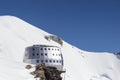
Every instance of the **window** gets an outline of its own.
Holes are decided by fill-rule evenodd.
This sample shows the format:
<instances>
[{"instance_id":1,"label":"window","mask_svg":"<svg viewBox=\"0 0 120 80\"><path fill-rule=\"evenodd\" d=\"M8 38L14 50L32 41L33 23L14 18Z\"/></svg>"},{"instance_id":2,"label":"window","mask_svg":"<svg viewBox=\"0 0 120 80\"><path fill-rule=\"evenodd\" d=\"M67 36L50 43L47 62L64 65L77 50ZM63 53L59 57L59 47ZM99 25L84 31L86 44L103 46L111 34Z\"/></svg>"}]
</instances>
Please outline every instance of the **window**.
<instances>
[{"instance_id":1,"label":"window","mask_svg":"<svg viewBox=\"0 0 120 80\"><path fill-rule=\"evenodd\" d=\"M61 64L61 59L60 62Z\"/></svg>"},{"instance_id":2,"label":"window","mask_svg":"<svg viewBox=\"0 0 120 80\"><path fill-rule=\"evenodd\" d=\"M43 63L43 60L41 60L41 63Z\"/></svg>"},{"instance_id":3,"label":"window","mask_svg":"<svg viewBox=\"0 0 120 80\"><path fill-rule=\"evenodd\" d=\"M52 61L53 60L49 60L50 64Z\"/></svg>"},{"instance_id":4,"label":"window","mask_svg":"<svg viewBox=\"0 0 120 80\"><path fill-rule=\"evenodd\" d=\"M41 53L41 56L43 56L43 53Z\"/></svg>"},{"instance_id":5,"label":"window","mask_svg":"<svg viewBox=\"0 0 120 80\"><path fill-rule=\"evenodd\" d=\"M50 48L47 49L50 50Z\"/></svg>"},{"instance_id":6,"label":"window","mask_svg":"<svg viewBox=\"0 0 120 80\"><path fill-rule=\"evenodd\" d=\"M35 48L32 49L35 50Z\"/></svg>"},{"instance_id":7,"label":"window","mask_svg":"<svg viewBox=\"0 0 120 80\"><path fill-rule=\"evenodd\" d=\"M61 54L58 55L61 56Z\"/></svg>"},{"instance_id":8,"label":"window","mask_svg":"<svg viewBox=\"0 0 120 80\"><path fill-rule=\"evenodd\" d=\"M39 56L39 53L37 53L37 56Z\"/></svg>"},{"instance_id":9,"label":"window","mask_svg":"<svg viewBox=\"0 0 120 80\"><path fill-rule=\"evenodd\" d=\"M58 64L58 59L57 62Z\"/></svg>"},{"instance_id":10,"label":"window","mask_svg":"<svg viewBox=\"0 0 120 80\"><path fill-rule=\"evenodd\" d=\"M47 48L44 48L44 50L47 50Z\"/></svg>"},{"instance_id":11,"label":"window","mask_svg":"<svg viewBox=\"0 0 120 80\"><path fill-rule=\"evenodd\" d=\"M55 60L52 61L55 63Z\"/></svg>"},{"instance_id":12,"label":"window","mask_svg":"<svg viewBox=\"0 0 120 80\"><path fill-rule=\"evenodd\" d=\"M54 52L52 55L54 56Z\"/></svg>"},{"instance_id":13,"label":"window","mask_svg":"<svg viewBox=\"0 0 120 80\"><path fill-rule=\"evenodd\" d=\"M47 53L45 53L45 56L47 56Z\"/></svg>"},{"instance_id":14,"label":"window","mask_svg":"<svg viewBox=\"0 0 120 80\"><path fill-rule=\"evenodd\" d=\"M43 48L39 49L42 50L43 50Z\"/></svg>"},{"instance_id":15,"label":"window","mask_svg":"<svg viewBox=\"0 0 120 80\"><path fill-rule=\"evenodd\" d=\"M32 55L35 56L34 52Z\"/></svg>"},{"instance_id":16,"label":"window","mask_svg":"<svg viewBox=\"0 0 120 80\"><path fill-rule=\"evenodd\" d=\"M49 60L45 60L46 64L48 61Z\"/></svg>"},{"instance_id":17,"label":"window","mask_svg":"<svg viewBox=\"0 0 120 80\"><path fill-rule=\"evenodd\" d=\"M39 63L39 60L36 60L37 63Z\"/></svg>"},{"instance_id":18,"label":"window","mask_svg":"<svg viewBox=\"0 0 120 80\"><path fill-rule=\"evenodd\" d=\"M59 49L58 50L59 52Z\"/></svg>"}]
</instances>

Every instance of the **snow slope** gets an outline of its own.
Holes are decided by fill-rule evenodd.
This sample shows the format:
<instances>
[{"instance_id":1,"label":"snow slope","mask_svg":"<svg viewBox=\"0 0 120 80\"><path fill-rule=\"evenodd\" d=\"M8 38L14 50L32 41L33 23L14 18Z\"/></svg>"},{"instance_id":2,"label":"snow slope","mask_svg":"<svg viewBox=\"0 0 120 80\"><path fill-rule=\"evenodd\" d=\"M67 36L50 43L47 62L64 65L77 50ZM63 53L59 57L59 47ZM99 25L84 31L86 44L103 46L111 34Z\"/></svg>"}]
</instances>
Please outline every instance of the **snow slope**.
<instances>
[{"instance_id":1,"label":"snow slope","mask_svg":"<svg viewBox=\"0 0 120 80\"><path fill-rule=\"evenodd\" d=\"M84 51L73 46L64 41L63 46L61 46L57 43L53 41L49 41L44 38L44 36L49 35L51 35L50 34L40 29L39 29L32 25L20 19L13 16L0 16L0 80L35 80L32 75L29 74L30 71L25 69L25 67L26 63L23 63L23 60L25 47L30 46L34 44L40 44L53 45L58 46L62 48L62 50L64 61L64 68L66 69L66 73L63 75L63 79L68 80L120 80L120 75L119 77L120 71L120 60L114 54L105 52L103 53L97 53Z\"/></svg>"}]
</instances>

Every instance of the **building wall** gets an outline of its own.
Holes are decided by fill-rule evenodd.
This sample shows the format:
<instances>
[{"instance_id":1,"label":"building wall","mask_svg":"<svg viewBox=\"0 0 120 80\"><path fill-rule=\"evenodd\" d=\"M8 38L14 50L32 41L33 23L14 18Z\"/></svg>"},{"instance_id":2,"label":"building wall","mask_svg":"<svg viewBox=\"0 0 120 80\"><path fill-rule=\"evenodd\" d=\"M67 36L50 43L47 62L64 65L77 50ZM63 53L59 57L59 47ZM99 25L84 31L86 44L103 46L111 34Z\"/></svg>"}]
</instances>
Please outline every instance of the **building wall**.
<instances>
[{"instance_id":1,"label":"building wall","mask_svg":"<svg viewBox=\"0 0 120 80\"><path fill-rule=\"evenodd\" d=\"M59 47L53 46L39 45L36 45L26 48L24 60L24 62L37 65L40 64L45 63L46 66L51 66L58 67L56 68L62 69L63 65L63 59L61 51Z\"/></svg>"}]
</instances>

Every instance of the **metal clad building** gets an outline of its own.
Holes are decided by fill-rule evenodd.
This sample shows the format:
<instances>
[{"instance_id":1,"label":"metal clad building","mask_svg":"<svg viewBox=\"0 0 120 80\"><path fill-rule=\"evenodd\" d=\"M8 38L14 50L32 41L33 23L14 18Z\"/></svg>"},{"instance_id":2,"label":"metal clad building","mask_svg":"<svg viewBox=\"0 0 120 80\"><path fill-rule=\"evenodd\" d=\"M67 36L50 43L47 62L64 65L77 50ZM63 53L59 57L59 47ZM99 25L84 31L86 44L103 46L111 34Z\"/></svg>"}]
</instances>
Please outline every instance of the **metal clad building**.
<instances>
[{"instance_id":1,"label":"metal clad building","mask_svg":"<svg viewBox=\"0 0 120 80\"><path fill-rule=\"evenodd\" d=\"M23 59L23 61L27 63L38 65L39 64L45 63L46 66L51 66L55 67L60 70L62 70L63 66L63 57L61 51L61 49L60 48L56 46L42 45L32 45L34 46L27 47L25 51L24 61Z\"/></svg>"}]
</instances>

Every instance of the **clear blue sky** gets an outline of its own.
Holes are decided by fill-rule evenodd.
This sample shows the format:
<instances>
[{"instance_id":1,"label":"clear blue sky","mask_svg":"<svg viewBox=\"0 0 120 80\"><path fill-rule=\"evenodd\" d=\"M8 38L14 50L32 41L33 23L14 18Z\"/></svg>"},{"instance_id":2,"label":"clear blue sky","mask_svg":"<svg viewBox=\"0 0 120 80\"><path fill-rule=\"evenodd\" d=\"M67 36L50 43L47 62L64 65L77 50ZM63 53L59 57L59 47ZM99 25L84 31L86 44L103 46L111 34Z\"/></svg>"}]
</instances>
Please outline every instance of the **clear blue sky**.
<instances>
[{"instance_id":1,"label":"clear blue sky","mask_svg":"<svg viewBox=\"0 0 120 80\"><path fill-rule=\"evenodd\" d=\"M59 36L66 41L71 44L76 46L81 49L89 51L98 52L111 52L115 53L120 51L120 0L0 0L0 15L11 15L16 16L26 21L31 24L36 26L46 31L54 34Z\"/></svg>"}]
</instances>

